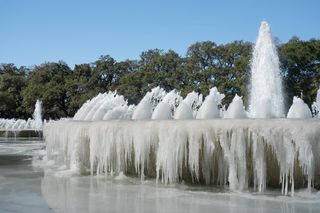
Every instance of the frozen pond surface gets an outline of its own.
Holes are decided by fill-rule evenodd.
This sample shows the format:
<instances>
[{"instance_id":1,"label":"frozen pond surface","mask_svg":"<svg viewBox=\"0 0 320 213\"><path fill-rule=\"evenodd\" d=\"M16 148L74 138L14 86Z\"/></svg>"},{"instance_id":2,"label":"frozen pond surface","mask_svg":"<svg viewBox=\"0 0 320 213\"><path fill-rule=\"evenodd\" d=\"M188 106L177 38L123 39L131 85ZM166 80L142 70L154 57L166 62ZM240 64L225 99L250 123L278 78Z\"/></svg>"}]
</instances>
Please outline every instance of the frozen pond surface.
<instances>
[{"instance_id":1,"label":"frozen pond surface","mask_svg":"<svg viewBox=\"0 0 320 213\"><path fill-rule=\"evenodd\" d=\"M41 180L43 176L43 170L32 166L33 156L44 148L44 143L41 141L26 141L24 140L16 141L12 139L8 140L0 139L0 212L23 212L27 213L40 212L52 212L43 197L41 191Z\"/></svg>"},{"instance_id":2,"label":"frozen pond surface","mask_svg":"<svg viewBox=\"0 0 320 213\"><path fill-rule=\"evenodd\" d=\"M40 141L26 141L16 140L6 141L2 139L0 143L0 212L99 212L238 212L320 212L320 192L296 191L295 197L279 196L279 191L269 191L263 194L249 192L243 193L233 192L223 189L204 186L192 186L183 184L169 185L156 184L154 180L147 180L141 184L140 179L122 176L115 177L93 176L78 176L62 169L44 168L40 160L44 152L44 143Z\"/></svg>"}]
</instances>

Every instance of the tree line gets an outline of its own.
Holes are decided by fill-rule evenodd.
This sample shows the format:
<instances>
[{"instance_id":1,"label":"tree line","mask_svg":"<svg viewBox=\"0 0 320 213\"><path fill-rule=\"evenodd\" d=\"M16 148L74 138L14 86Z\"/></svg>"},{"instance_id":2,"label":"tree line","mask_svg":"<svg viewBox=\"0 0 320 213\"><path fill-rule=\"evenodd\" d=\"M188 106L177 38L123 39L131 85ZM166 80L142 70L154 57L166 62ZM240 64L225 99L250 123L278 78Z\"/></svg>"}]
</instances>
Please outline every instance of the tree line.
<instances>
[{"instance_id":1,"label":"tree line","mask_svg":"<svg viewBox=\"0 0 320 213\"><path fill-rule=\"evenodd\" d=\"M189 47L185 56L181 56L172 50L167 51L153 49L142 52L138 60L117 61L108 55L102 56L94 62L76 65L72 70L64 61L54 62L49 62L31 67L22 66L18 68L13 64L0 64L0 118L27 118L32 116L36 99L43 100L44 118L57 119L63 117L72 117L85 101L101 93L111 90L115 90L126 98L130 104L137 104L147 91L158 85L168 91L175 89L180 90L182 96L194 91L207 95L211 87L215 86L226 95L223 104L229 105L235 94L242 96L247 104L250 75L250 60L253 47L252 43L241 41L236 41L222 45L218 45L210 40L193 44ZM284 91L286 95L287 107L291 104L293 95L302 95L305 102L310 106L315 98L317 89L320 85L320 40L314 39L303 41L294 37L286 43L277 45L280 60Z\"/></svg>"}]
</instances>

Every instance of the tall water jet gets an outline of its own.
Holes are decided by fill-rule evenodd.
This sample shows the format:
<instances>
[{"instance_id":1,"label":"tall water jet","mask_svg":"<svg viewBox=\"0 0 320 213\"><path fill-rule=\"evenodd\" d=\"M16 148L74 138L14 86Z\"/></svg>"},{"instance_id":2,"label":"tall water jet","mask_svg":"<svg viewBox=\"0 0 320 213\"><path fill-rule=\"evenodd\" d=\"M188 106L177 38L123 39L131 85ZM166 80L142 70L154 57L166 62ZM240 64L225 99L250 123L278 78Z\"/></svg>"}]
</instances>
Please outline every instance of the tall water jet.
<instances>
[{"instance_id":1,"label":"tall water jet","mask_svg":"<svg viewBox=\"0 0 320 213\"><path fill-rule=\"evenodd\" d=\"M35 109L33 114L33 118L35 122L35 125L34 125L36 129L42 129L43 124L42 117L42 102L38 100L37 100L35 105Z\"/></svg>"},{"instance_id":2,"label":"tall water jet","mask_svg":"<svg viewBox=\"0 0 320 213\"><path fill-rule=\"evenodd\" d=\"M263 21L260 27L258 37L253 51L253 55L251 65L251 88L249 102L249 107L250 117L255 118L275 118L284 117L284 100L282 90L282 81L280 73L279 60L277 53L276 47L273 41L270 28L267 22Z\"/></svg>"}]
</instances>

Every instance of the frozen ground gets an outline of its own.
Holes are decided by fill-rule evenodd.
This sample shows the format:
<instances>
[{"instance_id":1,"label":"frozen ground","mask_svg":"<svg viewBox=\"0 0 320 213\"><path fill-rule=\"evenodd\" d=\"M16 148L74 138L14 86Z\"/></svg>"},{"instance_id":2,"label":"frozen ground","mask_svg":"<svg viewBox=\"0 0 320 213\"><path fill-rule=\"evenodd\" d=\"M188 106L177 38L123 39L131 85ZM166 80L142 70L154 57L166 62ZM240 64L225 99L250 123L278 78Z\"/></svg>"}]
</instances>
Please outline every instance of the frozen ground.
<instances>
[{"instance_id":1,"label":"frozen ground","mask_svg":"<svg viewBox=\"0 0 320 213\"><path fill-rule=\"evenodd\" d=\"M154 180L147 180L142 184L138 178L133 178L122 175L115 177L93 176L79 176L62 169L42 168L39 159L43 153L44 143L40 141L2 141L0 143L0 212L99 212L238 212L320 212L320 192L296 191L295 197L285 196L279 196L279 191L268 191L263 194L248 192L230 192L226 189L215 188L204 186L193 186L182 184L168 185L156 184Z\"/></svg>"},{"instance_id":2,"label":"frozen ground","mask_svg":"<svg viewBox=\"0 0 320 213\"><path fill-rule=\"evenodd\" d=\"M22 212L26 213L43 212L52 212L43 197L41 191L41 179L43 176L43 170L32 165L33 156L36 157L35 153L44 148L44 143L41 141L14 141L12 138L11 141L0 139L0 213L9 212Z\"/></svg>"}]
</instances>

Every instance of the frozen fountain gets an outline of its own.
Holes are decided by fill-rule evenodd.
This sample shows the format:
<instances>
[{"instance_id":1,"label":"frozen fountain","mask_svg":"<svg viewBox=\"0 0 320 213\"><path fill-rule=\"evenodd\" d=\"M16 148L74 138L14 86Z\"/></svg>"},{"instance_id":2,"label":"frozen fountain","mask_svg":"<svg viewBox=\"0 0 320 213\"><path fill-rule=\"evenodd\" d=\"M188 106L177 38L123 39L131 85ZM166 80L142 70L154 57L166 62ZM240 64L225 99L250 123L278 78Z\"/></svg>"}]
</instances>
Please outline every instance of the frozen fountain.
<instances>
[{"instance_id":1,"label":"frozen fountain","mask_svg":"<svg viewBox=\"0 0 320 213\"><path fill-rule=\"evenodd\" d=\"M43 125L42 114L42 102L38 100L37 100L35 105L35 109L33 115L33 119L30 118L26 120L20 119L1 119L0 117L0 136L10 137L11 136L17 136L26 137L33 136L31 137L38 136L39 136L39 134L42 130Z\"/></svg>"},{"instance_id":2,"label":"frozen fountain","mask_svg":"<svg viewBox=\"0 0 320 213\"><path fill-rule=\"evenodd\" d=\"M182 181L196 182L224 186L228 186L230 190L245 190L252 186L255 191L263 192L267 187L277 187L282 189L282 195L293 194L295 188L307 187L309 190L320 187L320 123L318 119L312 118L310 110L303 100L295 97L286 119L285 116L278 57L267 22L262 22L255 47L251 66L252 74L249 112L246 111L241 97L236 94L226 111L221 102L224 97L214 86L203 102L203 96L195 92L191 92L183 99L177 90L167 92L158 87L147 93L137 106L129 105L124 97L114 92L101 94L83 104L72 120L63 120L46 123L44 127L44 133L47 144L47 157L57 165L81 174L103 174L107 175L128 174L140 176L142 181L146 178L155 178L158 183L174 183ZM319 111L319 96L314 108Z\"/></svg>"},{"instance_id":3,"label":"frozen fountain","mask_svg":"<svg viewBox=\"0 0 320 213\"><path fill-rule=\"evenodd\" d=\"M295 96L293 99L293 103L288 112L287 117L288 118L294 118L301 119L312 118L312 114L308 106L302 99Z\"/></svg>"}]
</instances>

